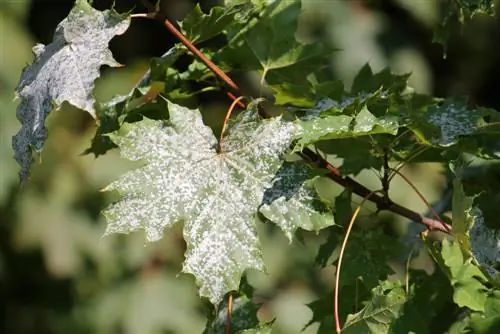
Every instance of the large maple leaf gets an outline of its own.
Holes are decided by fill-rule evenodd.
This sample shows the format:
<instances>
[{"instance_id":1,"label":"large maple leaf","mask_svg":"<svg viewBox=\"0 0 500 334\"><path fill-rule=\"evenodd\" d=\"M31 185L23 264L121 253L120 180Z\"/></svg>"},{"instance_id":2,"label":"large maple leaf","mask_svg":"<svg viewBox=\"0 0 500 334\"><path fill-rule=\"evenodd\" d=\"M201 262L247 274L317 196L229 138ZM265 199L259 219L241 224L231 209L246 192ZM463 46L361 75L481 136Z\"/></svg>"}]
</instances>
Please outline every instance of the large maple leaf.
<instances>
[{"instance_id":1,"label":"large maple leaf","mask_svg":"<svg viewBox=\"0 0 500 334\"><path fill-rule=\"evenodd\" d=\"M20 177L23 182L27 179L32 161L32 151L38 152L42 150L47 134L45 120L55 104L56 108L66 101L78 108L89 112L95 119L94 100L92 93L94 82L99 76L99 70L102 65L115 66L119 65L114 59L108 47L109 41L116 35L124 33L128 28L130 20L112 10L102 12L94 9L84 0L76 0L75 5L69 14L57 27L51 44L45 46L41 44L36 45L33 49L35 56L34 63L24 69L16 89L16 94L21 100L17 110L17 116L22 125L21 130L11 139L16 159L21 166Z\"/></svg>"},{"instance_id":2,"label":"large maple leaf","mask_svg":"<svg viewBox=\"0 0 500 334\"><path fill-rule=\"evenodd\" d=\"M226 137L219 144L209 127L205 126L198 110L191 110L168 102L170 117L169 122L146 119L136 123L126 124L110 138L120 147L123 156L131 160L143 160L145 166L127 173L105 189L121 192L123 197L103 212L109 224L106 233L126 233L140 229L145 230L148 241L160 240L165 229L178 221L184 221L184 237L187 244L187 250L183 271L194 275L200 287L200 295L207 297L215 304L221 301L225 293L238 288L241 276L247 268L264 270L260 246L255 227L255 215L258 210L280 227L290 239L298 227L308 230L318 230L333 223L333 218L317 196L311 184L315 175L311 169L304 165L284 162L283 158L297 130L297 126L280 118L260 119L253 103L231 126Z\"/></svg>"}]
</instances>

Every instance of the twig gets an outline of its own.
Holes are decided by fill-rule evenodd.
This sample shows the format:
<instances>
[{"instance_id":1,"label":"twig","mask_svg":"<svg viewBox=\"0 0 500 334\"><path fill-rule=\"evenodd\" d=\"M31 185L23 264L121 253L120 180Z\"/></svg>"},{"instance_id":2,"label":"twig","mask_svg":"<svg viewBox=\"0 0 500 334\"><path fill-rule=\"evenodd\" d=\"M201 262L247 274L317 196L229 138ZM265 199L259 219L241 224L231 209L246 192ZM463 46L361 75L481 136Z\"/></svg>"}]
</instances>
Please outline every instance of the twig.
<instances>
[{"instance_id":1,"label":"twig","mask_svg":"<svg viewBox=\"0 0 500 334\"><path fill-rule=\"evenodd\" d=\"M232 310L232 306L233 298L232 294L229 294L228 298L228 302L226 318L226 328L225 332L226 334L230 334L230 326Z\"/></svg>"},{"instance_id":2,"label":"twig","mask_svg":"<svg viewBox=\"0 0 500 334\"><path fill-rule=\"evenodd\" d=\"M219 148L221 148L223 136L227 125L227 123L232 113L232 112L236 106L236 104L240 103L241 100L244 99L244 95L234 99L234 100L227 112L225 117L220 135L219 144Z\"/></svg>"},{"instance_id":3,"label":"twig","mask_svg":"<svg viewBox=\"0 0 500 334\"><path fill-rule=\"evenodd\" d=\"M446 224L442 220L439 215L434 209L432 206L414 184L403 174L399 171L394 169L392 169L393 172L401 177L414 191L419 197L426 205L431 213L433 214L436 219L440 221L443 226L443 227L448 228ZM447 229L446 233L447 232L451 232L451 229Z\"/></svg>"},{"instance_id":4,"label":"twig","mask_svg":"<svg viewBox=\"0 0 500 334\"><path fill-rule=\"evenodd\" d=\"M348 239L355 221L364 203L372 196L377 192L373 191L368 196L363 198L363 199L354 212L349 223L345 236L340 249L339 257L337 263L336 273L335 277L334 298L334 315L336 328L336 332L339 333L341 332L341 328L340 324L338 303L339 297L340 273L341 266Z\"/></svg>"}]
</instances>

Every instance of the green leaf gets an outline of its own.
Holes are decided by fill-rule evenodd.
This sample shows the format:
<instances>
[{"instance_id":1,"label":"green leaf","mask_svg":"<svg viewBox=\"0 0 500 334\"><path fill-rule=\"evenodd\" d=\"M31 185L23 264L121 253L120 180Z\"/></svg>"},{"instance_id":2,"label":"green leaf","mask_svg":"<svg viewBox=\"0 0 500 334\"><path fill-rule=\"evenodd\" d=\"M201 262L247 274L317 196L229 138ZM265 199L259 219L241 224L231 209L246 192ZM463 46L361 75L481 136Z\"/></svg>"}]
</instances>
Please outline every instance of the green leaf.
<instances>
[{"instance_id":1,"label":"green leaf","mask_svg":"<svg viewBox=\"0 0 500 334\"><path fill-rule=\"evenodd\" d=\"M307 305L313 314L311 320L305 325L304 329L315 323L319 323L318 334L327 334L335 332L335 327L333 313L333 293L329 293L321 296L321 298L312 302ZM355 312L362 306L363 301L371 299L371 291L365 289L365 287L357 281L352 284L342 287L340 293L341 297L339 301L339 318L342 324L350 313Z\"/></svg>"},{"instance_id":2,"label":"green leaf","mask_svg":"<svg viewBox=\"0 0 500 334\"><path fill-rule=\"evenodd\" d=\"M360 70L353 81L351 89L351 94L356 94L372 92L379 90L384 90L389 91L393 94L402 94L407 88L407 82L411 74L396 75L392 73L389 68L384 69L374 75L369 64L367 62Z\"/></svg>"},{"instance_id":3,"label":"green leaf","mask_svg":"<svg viewBox=\"0 0 500 334\"><path fill-rule=\"evenodd\" d=\"M351 233L344 255L341 271L341 286L351 283L360 278L363 283L369 290L377 286L379 281L386 279L395 272L388 266L388 262L399 256L403 248L397 239L388 236L379 230L367 231L364 230Z\"/></svg>"},{"instance_id":4,"label":"green leaf","mask_svg":"<svg viewBox=\"0 0 500 334\"><path fill-rule=\"evenodd\" d=\"M484 311L484 307L487 297L486 287L482 283L481 281L486 281L486 278L479 268L474 265L469 261L465 261L460 247L458 242L451 242L444 240L442 245L442 249L441 253L444 263L448 267L451 278L451 283L454 289L453 299L458 306L463 307L467 307L476 311Z\"/></svg>"},{"instance_id":5,"label":"green leaf","mask_svg":"<svg viewBox=\"0 0 500 334\"><path fill-rule=\"evenodd\" d=\"M298 24L298 18L301 11L301 0L296 0L290 1L275 1L268 4L260 15L259 20L242 33L234 31L229 41L230 47L223 50L219 56L231 63L233 58L244 61L246 70L257 69L262 70L262 83L269 72L295 65L294 73L303 77L315 70L313 64L317 67L333 51L319 43L309 44L304 44L296 40L295 35ZM240 26L235 29L240 30ZM300 64L305 66L296 66Z\"/></svg>"},{"instance_id":6,"label":"green leaf","mask_svg":"<svg viewBox=\"0 0 500 334\"><path fill-rule=\"evenodd\" d=\"M242 15L241 11L245 11L246 6L247 10L251 8L251 4L236 4L232 3L225 7L215 6L211 8L209 14L203 13L199 4L179 23L182 31L187 39L193 43L199 43L207 40L223 32L227 26L234 22L234 15L237 14Z\"/></svg>"},{"instance_id":7,"label":"green leaf","mask_svg":"<svg viewBox=\"0 0 500 334\"><path fill-rule=\"evenodd\" d=\"M425 333L432 332L441 333L446 331L448 323L439 321L441 315L447 312L451 312L449 304L453 294L453 290L450 285L447 276L440 270L434 270L434 274L430 275L423 271L417 270L408 271L410 287L409 288L408 299L403 308L401 317L399 317L391 328L393 333Z\"/></svg>"},{"instance_id":8,"label":"green leaf","mask_svg":"<svg viewBox=\"0 0 500 334\"><path fill-rule=\"evenodd\" d=\"M341 230L335 227L327 229L329 233L325 242L320 247L315 259L315 264L322 267L326 267L330 258L339 245L341 240ZM336 224L346 226L349 222L352 215L352 192L346 188L340 195L335 198L334 213L334 217Z\"/></svg>"},{"instance_id":9,"label":"green leaf","mask_svg":"<svg viewBox=\"0 0 500 334\"><path fill-rule=\"evenodd\" d=\"M240 296L233 299L231 314L231 321L230 323L231 333L241 333L241 331L259 326L259 321L257 317L257 312L260 306L255 304L246 296ZM220 334L225 333L227 318L227 308L228 306L226 298L219 306L209 318L207 325L203 334Z\"/></svg>"},{"instance_id":10,"label":"green leaf","mask_svg":"<svg viewBox=\"0 0 500 334\"><path fill-rule=\"evenodd\" d=\"M389 333L392 326L396 319L402 315L403 306L406 301L406 294L399 282L394 282L384 281L372 290L372 300L358 313L349 315L341 333L372 333L376 334Z\"/></svg>"},{"instance_id":11,"label":"green leaf","mask_svg":"<svg viewBox=\"0 0 500 334\"><path fill-rule=\"evenodd\" d=\"M497 333L500 329L500 291L495 291L488 296L485 305L485 310L484 314L474 314L471 318L470 326L474 333L486 334L493 333Z\"/></svg>"},{"instance_id":12,"label":"green leaf","mask_svg":"<svg viewBox=\"0 0 500 334\"><path fill-rule=\"evenodd\" d=\"M440 2L441 8L440 12L441 16L438 24L435 28L434 35L434 41L446 45L451 33L453 26L462 25L477 15L486 15L493 16L495 12L494 8L495 4L495 0L445 0Z\"/></svg>"},{"instance_id":13,"label":"green leaf","mask_svg":"<svg viewBox=\"0 0 500 334\"><path fill-rule=\"evenodd\" d=\"M271 334L272 332L272 324L266 324L253 329L249 329L238 332L238 334Z\"/></svg>"},{"instance_id":14,"label":"green leaf","mask_svg":"<svg viewBox=\"0 0 500 334\"><path fill-rule=\"evenodd\" d=\"M482 212L486 226L490 228L500 230L500 220L498 219L498 208L500 205L500 195L498 191L500 187L500 164L496 163L492 163L490 164L484 164L481 166L471 167L467 168L468 172L461 176L463 186L467 195L471 196L475 196L475 203Z\"/></svg>"},{"instance_id":15,"label":"green leaf","mask_svg":"<svg viewBox=\"0 0 500 334\"><path fill-rule=\"evenodd\" d=\"M246 268L264 270L260 246L254 226L254 216L259 208L290 237L297 228L316 229L334 224L333 219L315 220L316 215L326 216L326 207L320 207L314 190L305 182L307 171L297 165L282 162L296 131L296 125L283 121L280 117L264 120L259 119L256 104L252 104L229 129L227 136L218 144L211 130L203 124L199 111L185 108L168 102L170 119L168 123L146 119L132 124L124 124L121 130L110 137L120 148L123 156L132 161L143 160L145 166L122 176L119 180L108 186L106 190L115 190L125 196L103 212L109 224L106 233L126 233L144 228L148 241L160 240L165 229L178 221L185 221L184 232L187 248L183 271L194 275L200 287L200 295L209 298L212 303L217 304L227 292L237 288L242 274ZM300 214L297 208L303 208L308 214L300 213L301 219L288 220L288 213ZM283 215L273 215L277 211ZM315 177L311 170L310 178Z\"/></svg>"},{"instance_id":16,"label":"green leaf","mask_svg":"<svg viewBox=\"0 0 500 334\"><path fill-rule=\"evenodd\" d=\"M85 0L77 0L69 15L57 26L52 43L46 46L39 44L32 49L35 55L34 63L24 69L16 89L16 94L21 100L17 110L17 114L22 126L18 133L12 138L12 145L15 152L15 158L21 166L19 174L22 181L26 181L29 175L29 170L32 163L32 150L41 153L47 134L44 122L54 105L58 108L65 100L79 108L88 112L95 118L94 101L92 94L94 82L99 76L99 70L102 65L115 66L119 65L113 58L108 46L109 41L116 35L124 33L128 28L130 20L111 10L101 12L92 8Z\"/></svg>"},{"instance_id":17,"label":"green leaf","mask_svg":"<svg viewBox=\"0 0 500 334\"><path fill-rule=\"evenodd\" d=\"M372 138L366 137L354 138L338 139L318 142L315 146L323 152L332 155L343 160L341 164L337 166L343 175L352 174L356 175L365 169L372 169L380 170L383 164L383 155L379 149L375 147Z\"/></svg>"},{"instance_id":18,"label":"green leaf","mask_svg":"<svg viewBox=\"0 0 500 334\"><path fill-rule=\"evenodd\" d=\"M385 133L394 135L398 132L399 125L395 116L389 116L378 118L372 115L365 105L355 117L343 115L333 116L327 116L324 118L315 118L300 122L302 130L299 134L300 138L295 149L300 150L307 145L322 140L348 138Z\"/></svg>"},{"instance_id":19,"label":"green leaf","mask_svg":"<svg viewBox=\"0 0 500 334\"><path fill-rule=\"evenodd\" d=\"M452 231L462 247L466 250L470 251L470 245L468 236L468 232L474 223L475 217L472 213L472 205L474 201L474 197L468 197L466 196L461 182L459 178L455 178L453 182L453 187L452 210L453 218Z\"/></svg>"}]
</instances>

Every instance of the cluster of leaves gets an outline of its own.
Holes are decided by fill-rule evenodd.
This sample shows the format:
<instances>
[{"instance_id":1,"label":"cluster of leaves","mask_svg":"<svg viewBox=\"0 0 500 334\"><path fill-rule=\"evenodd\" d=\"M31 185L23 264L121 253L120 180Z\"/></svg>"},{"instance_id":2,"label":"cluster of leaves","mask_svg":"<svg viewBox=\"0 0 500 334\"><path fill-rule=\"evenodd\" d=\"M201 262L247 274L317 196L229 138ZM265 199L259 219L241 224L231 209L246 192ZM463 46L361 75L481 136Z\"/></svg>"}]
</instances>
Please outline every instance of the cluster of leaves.
<instances>
[{"instance_id":1,"label":"cluster of leaves","mask_svg":"<svg viewBox=\"0 0 500 334\"><path fill-rule=\"evenodd\" d=\"M445 45L450 35L451 31L457 26L463 26L468 21L477 16L493 16L495 13L495 0L445 0L440 3L441 7L441 13L439 23L436 27L434 36L434 40Z\"/></svg>"},{"instance_id":2,"label":"cluster of leaves","mask_svg":"<svg viewBox=\"0 0 500 334\"><path fill-rule=\"evenodd\" d=\"M97 133L87 153L104 154L116 145L124 158L142 163L141 167L126 173L104 190L117 192L120 198L102 212L108 221L107 234L144 230L147 241L158 241L173 224L184 222L183 235L187 245L183 272L193 274L202 295L213 305L206 333L223 332L228 292L241 291L233 306L233 331L241 333L269 333L272 324L259 325L250 288L241 288L240 281L246 269L265 270L256 224L257 220L275 223L292 242L297 229L317 232L330 226L331 233L318 255L319 265L331 265L343 232L342 227L351 215L351 194L348 190L333 201L321 197L314 186L324 172L294 157L295 153L312 148L322 153L344 159L339 171L352 175L371 168L385 174L387 163L429 162L450 163L466 154L492 160L498 160L498 115L494 110L470 107L465 100L433 98L416 93L407 84L409 75L394 75L388 69L374 74L368 65L361 69L349 90L324 72L333 48L315 43L306 44L295 38L301 6L300 1L232 1L205 14L198 5L179 25L188 40L199 43L222 34L228 43L218 51L207 50L207 55L225 69L259 74L259 92L268 94L280 116L262 118L262 99L251 99L245 110L233 119L219 137L204 123L199 109L191 107L193 95L182 83L188 80L205 82L208 89L218 89L214 74L196 60L182 73L171 66L187 50L178 45L151 63L151 69L127 96L119 96L100 106L96 106L91 93L101 65L117 66L108 49L108 41L128 28L130 17L111 10L101 12L94 9L84 0L77 0L69 16L58 25L52 44L34 47L35 61L23 71L16 91L21 100L17 111L22 128L13 139L14 154L21 166L20 179L26 182L33 159L32 153L41 151L46 138L45 119L54 107L66 101L98 118ZM345 297L341 300L345 332L424 332L439 314L438 306L431 310L421 305L429 302L433 293L439 294L437 306L451 300L464 311L460 319L450 325L486 332L498 324L498 311L500 303L498 268L499 239L482 210L489 208L482 197L475 197L482 189L466 196L461 175L454 168L453 230L449 240L439 241L427 237L427 248L441 269L431 276L409 270L406 284L391 277L392 270L387 263L406 250L406 245L393 242L379 227L354 232L347 250L340 288ZM312 322L320 322L319 332L331 332L333 325L330 301L320 301L310 304L313 314ZM455 2L464 13L473 13L482 6L470 8ZM491 235L486 246L482 240L487 233Z\"/></svg>"}]
</instances>

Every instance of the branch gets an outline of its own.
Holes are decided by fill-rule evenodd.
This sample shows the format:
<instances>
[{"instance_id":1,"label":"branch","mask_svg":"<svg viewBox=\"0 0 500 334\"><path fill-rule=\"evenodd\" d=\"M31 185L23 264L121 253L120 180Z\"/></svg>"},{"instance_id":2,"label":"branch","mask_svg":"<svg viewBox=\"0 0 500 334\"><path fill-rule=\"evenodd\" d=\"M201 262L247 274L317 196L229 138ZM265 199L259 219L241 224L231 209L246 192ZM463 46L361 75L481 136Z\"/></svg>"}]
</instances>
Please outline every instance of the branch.
<instances>
[{"instance_id":1,"label":"branch","mask_svg":"<svg viewBox=\"0 0 500 334\"><path fill-rule=\"evenodd\" d=\"M344 187L349 189L354 193L376 204L379 210L386 210L414 221L425 225L432 230L439 230L448 233L447 231L451 230L450 226L439 221L422 215L412 210L395 203L379 195L374 195L372 191L355 180L347 176L342 176L339 170L331 164L325 159L308 148L306 148L298 154L305 160L318 165L320 167L329 170L328 177L336 183ZM184 46L189 50L212 71L235 91L240 93L241 89L216 65L210 60L187 39L168 19L158 14L155 18L163 21L163 23L168 30L181 41Z\"/></svg>"}]
</instances>

